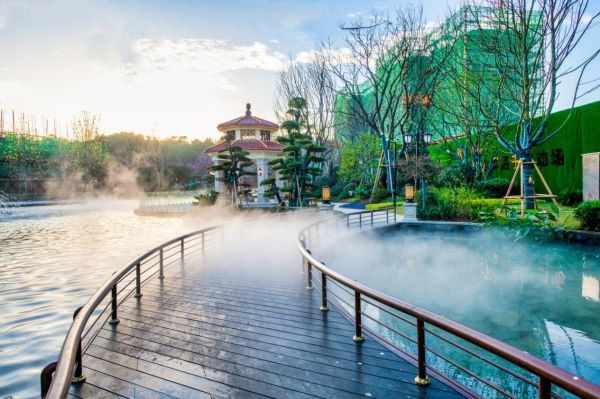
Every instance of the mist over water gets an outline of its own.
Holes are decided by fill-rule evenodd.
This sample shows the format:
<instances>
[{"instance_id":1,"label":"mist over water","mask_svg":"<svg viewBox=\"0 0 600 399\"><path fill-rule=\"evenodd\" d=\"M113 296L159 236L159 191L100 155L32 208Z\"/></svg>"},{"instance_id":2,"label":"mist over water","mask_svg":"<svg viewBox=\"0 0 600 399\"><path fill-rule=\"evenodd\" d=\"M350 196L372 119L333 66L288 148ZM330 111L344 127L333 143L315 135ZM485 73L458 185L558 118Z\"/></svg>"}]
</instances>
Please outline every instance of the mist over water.
<instances>
[{"instance_id":1,"label":"mist over water","mask_svg":"<svg viewBox=\"0 0 600 399\"><path fill-rule=\"evenodd\" d=\"M333 269L383 292L435 312L513 345L600 385L600 249L593 247L576 246L559 243L513 242L503 235L488 234L478 235L416 233L395 231L385 235L372 233L355 235L338 241L323 253L324 258Z\"/></svg>"},{"instance_id":2,"label":"mist over water","mask_svg":"<svg viewBox=\"0 0 600 399\"><path fill-rule=\"evenodd\" d=\"M12 394L16 398L39 398L39 373L47 363L56 360L76 307L84 304L104 281L138 255L180 234L214 225L228 223L223 236L224 242L211 255L215 270L226 278L229 274L251 274L256 278L286 280L286 272L301 273L300 257L295 246L296 233L310 221L306 215L265 215L259 212L234 213L231 209L214 207L199 210L183 218L163 218L138 216L133 213L138 201L99 199L77 204L46 206L5 208L0 216L0 343L0 399Z\"/></svg>"},{"instance_id":3,"label":"mist over water","mask_svg":"<svg viewBox=\"0 0 600 399\"><path fill-rule=\"evenodd\" d=\"M138 217L132 213L138 202L105 199L67 205L5 208L0 216L0 352L0 398L10 395L20 398L39 397L39 373L42 367L56 359L75 309L85 303L94 291L113 273L141 253L168 239L196 228L198 221L173 218Z\"/></svg>"}]
</instances>

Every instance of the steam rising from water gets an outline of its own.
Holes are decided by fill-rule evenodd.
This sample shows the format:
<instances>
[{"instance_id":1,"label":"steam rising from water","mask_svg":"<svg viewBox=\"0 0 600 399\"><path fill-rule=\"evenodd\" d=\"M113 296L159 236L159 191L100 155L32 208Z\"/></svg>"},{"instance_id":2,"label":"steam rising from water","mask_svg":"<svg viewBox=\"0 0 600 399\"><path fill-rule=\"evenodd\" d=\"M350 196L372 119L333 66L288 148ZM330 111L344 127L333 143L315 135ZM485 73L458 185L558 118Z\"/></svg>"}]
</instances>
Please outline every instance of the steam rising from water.
<instances>
[{"instance_id":1,"label":"steam rising from water","mask_svg":"<svg viewBox=\"0 0 600 399\"><path fill-rule=\"evenodd\" d=\"M440 314L490 335L600 384L600 366L597 361L600 356L600 290L590 294L592 282L600 281L600 252L597 248L568 246L561 244L527 242L513 243L505 235L492 233L472 235L456 234L433 235L428 233L393 232L387 235L371 233L351 236L332 245L323 253L324 258L333 269L381 291Z\"/></svg>"}]
</instances>

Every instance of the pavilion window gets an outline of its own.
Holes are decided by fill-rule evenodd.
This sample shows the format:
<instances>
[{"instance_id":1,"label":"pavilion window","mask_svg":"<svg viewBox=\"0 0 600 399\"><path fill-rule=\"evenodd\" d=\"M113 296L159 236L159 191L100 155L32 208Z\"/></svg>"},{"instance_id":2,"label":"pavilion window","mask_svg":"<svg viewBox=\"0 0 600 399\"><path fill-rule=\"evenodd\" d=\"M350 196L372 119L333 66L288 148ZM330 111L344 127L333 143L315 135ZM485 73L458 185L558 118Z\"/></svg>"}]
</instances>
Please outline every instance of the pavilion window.
<instances>
[{"instance_id":1,"label":"pavilion window","mask_svg":"<svg viewBox=\"0 0 600 399\"><path fill-rule=\"evenodd\" d=\"M271 140L271 132L266 130L261 130L260 134L261 136L261 140Z\"/></svg>"},{"instance_id":2,"label":"pavilion window","mask_svg":"<svg viewBox=\"0 0 600 399\"><path fill-rule=\"evenodd\" d=\"M256 138L255 131L250 129L245 129L241 131L241 139L244 140L249 140L254 139Z\"/></svg>"},{"instance_id":3,"label":"pavilion window","mask_svg":"<svg viewBox=\"0 0 600 399\"><path fill-rule=\"evenodd\" d=\"M235 140L236 134L235 135L235 130L230 130L226 132L226 135L229 140Z\"/></svg>"}]
</instances>

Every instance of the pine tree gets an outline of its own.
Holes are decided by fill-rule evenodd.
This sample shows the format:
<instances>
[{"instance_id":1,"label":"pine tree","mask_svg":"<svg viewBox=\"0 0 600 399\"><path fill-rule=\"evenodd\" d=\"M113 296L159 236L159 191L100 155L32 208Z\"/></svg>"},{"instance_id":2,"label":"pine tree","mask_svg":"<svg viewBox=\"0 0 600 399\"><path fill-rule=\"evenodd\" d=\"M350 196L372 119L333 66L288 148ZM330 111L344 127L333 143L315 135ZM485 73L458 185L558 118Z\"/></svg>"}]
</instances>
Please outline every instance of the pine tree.
<instances>
[{"instance_id":1,"label":"pine tree","mask_svg":"<svg viewBox=\"0 0 600 399\"><path fill-rule=\"evenodd\" d=\"M250 190L244 182L240 183L240 179L244 176L249 175L256 175L256 172L246 170L246 168L252 166L255 162L248 158L249 153L240 147L233 144L234 138L232 135L226 133L224 137L225 147L216 157L220 160L219 164L211 166L209 170L216 171L220 171L221 175L217 180L221 181L226 186L226 195L231 198L231 204L237 203L237 198L242 194L247 194Z\"/></svg>"},{"instance_id":2,"label":"pine tree","mask_svg":"<svg viewBox=\"0 0 600 399\"><path fill-rule=\"evenodd\" d=\"M318 166L326 159L318 155L324 152L325 148L316 144L310 134L302 116L306 113L302 110L306 107L306 103L300 96L290 100L288 113L294 119L284 121L281 126L287 132L287 136L280 136L276 140L285 146L283 150L285 157L274 159L268 163L279 175L284 184L281 188L277 189L274 179L266 179L260 184L271 186L265 195L270 196L279 196L279 191L286 193L290 206L302 206L305 200L319 195L315 191L316 187L313 183L317 177L321 175L322 171Z\"/></svg>"}]
</instances>

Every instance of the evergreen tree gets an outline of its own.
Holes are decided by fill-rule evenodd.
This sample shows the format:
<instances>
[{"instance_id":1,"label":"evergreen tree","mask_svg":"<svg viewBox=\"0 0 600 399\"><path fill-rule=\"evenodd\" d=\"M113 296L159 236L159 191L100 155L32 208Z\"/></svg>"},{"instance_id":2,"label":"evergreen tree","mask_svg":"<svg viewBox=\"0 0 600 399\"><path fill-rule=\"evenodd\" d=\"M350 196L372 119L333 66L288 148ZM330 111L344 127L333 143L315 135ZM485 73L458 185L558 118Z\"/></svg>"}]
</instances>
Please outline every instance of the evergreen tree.
<instances>
[{"instance_id":1,"label":"evergreen tree","mask_svg":"<svg viewBox=\"0 0 600 399\"><path fill-rule=\"evenodd\" d=\"M242 150L242 148L233 144L234 138L232 135L226 133L223 138L225 142L225 149L219 152L217 156L219 163L210 167L211 171L220 171L222 175L216 179L220 181L226 186L226 195L231 198L231 203L235 204L240 194L247 194L250 190L246 188L247 184L239 181L243 176L250 175L256 175L256 172L246 170L246 168L253 165L255 162L248 158L249 153Z\"/></svg>"},{"instance_id":2,"label":"evergreen tree","mask_svg":"<svg viewBox=\"0 0 600 399\"><path fill-rule=\"evenodd\" d=\"M277 189L274 179L266 179L260 184L271 186L265 194L269 196L278 196L279 191L286 193L290 206L302 206L305 200L316 196L314 181L323 172L319 166L325 159L318 155L326 150L325 148L316 144L309 132L303 117L306 103L301 97L295 97L290 100L288 114L294 118L284 121L281 126L287 132L287 136L280 136L276 140L285 146L283 150L285 157L275 159L269 162L273 169L278 172L281 179L284 183L283 187Z\"/></svg>"}]
</instances>

